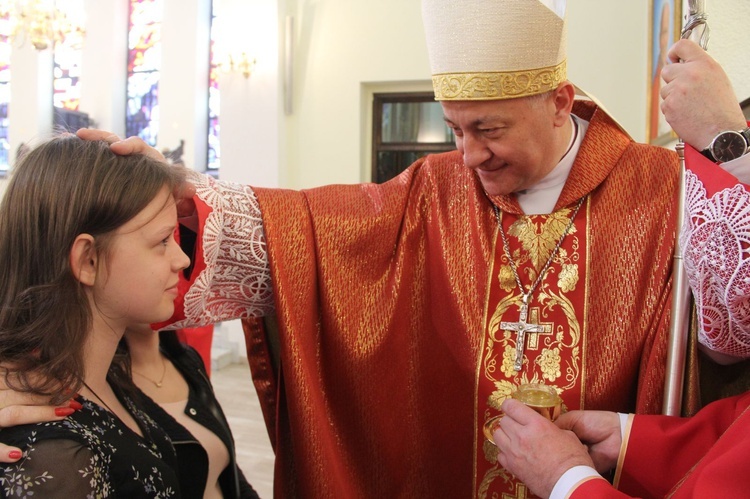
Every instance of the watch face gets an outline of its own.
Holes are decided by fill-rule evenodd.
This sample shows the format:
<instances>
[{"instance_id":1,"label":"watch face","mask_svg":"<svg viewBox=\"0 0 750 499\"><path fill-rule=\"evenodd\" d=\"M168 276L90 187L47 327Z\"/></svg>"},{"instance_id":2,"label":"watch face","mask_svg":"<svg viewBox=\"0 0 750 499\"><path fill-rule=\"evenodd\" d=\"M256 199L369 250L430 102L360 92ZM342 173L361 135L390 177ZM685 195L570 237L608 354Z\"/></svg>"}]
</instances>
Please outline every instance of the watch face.
<instances>
[{"instance_id":1,"label":"watch face","mask_svg":"<svg viewBox=\"0 0 750 499\"><path fill-rule=\"evenodd\" d=\"M718 135L711 144L711 151L715 159L720 162L727 162L739 158L746 152L747 146L745 139L739 132L731 131L727 131Z\"/></svg>"}]
</instances>

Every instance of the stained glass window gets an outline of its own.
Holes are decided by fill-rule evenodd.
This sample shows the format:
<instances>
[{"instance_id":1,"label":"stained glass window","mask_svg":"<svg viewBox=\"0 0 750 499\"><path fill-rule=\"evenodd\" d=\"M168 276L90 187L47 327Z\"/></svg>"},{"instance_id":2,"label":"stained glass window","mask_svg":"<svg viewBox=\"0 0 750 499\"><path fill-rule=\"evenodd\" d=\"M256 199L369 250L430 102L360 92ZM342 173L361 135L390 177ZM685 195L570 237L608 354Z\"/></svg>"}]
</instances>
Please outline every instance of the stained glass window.
<instances>
[{"instance_id":1,"label":"stained glass window","mask_svg":"<svg viewBox=\"0 0 750 499\"><path fill-rule=\"evenodd\" d=\"M84 35L82 31L78 30L67 33L64 40L55 44L54 53L53 103L55 108L78 111L80 103L80 87L79 83ZM78 25L83 25L80 19L84 12L83 0L56 0L56 5L66 16L70 21L76 21Z\"/></svg>"},{"instance_id":2,"label":"stained glass window","mask_svg":"<svg viewBox=\"0 0 750 499\"><path fill-rule=\"evenodd\" d=\"M152 146L156 145L159 123L158 88L162 55L161 46L161 23L163 15L163 0L130 0L130 7L128 41L128 69L126 123L126 136L136 135Z\"/></svg>"},{"instance_id":3,"label":"stained glass window","mask_svg":"<svg viewBox=\"0 0 750 499\"><path fill-rule=\"evenodd\" d=\"M216 21L219 9L216 2L212 2L212 7L210 51L208 110L208 149L207 170L218 170L220 163L220 143L219 139L220 129L219 121L220 101L220 94L218 80L218 76L219 70L216 51Z\"/></svg>"},{"instance_id":4,"label":"stained glass window","mask_svg":"<svg viewBox=\"0 0 750 499\"><path fill-rule=\"evenodd\" d=\"M12 28L8 12L0 18L0 174L4 174L8 171L10 164L10 147L8 133L9 129L8 110L10 102L10 68L11 46L10 36Z\"/></svg>"}]
</instances>

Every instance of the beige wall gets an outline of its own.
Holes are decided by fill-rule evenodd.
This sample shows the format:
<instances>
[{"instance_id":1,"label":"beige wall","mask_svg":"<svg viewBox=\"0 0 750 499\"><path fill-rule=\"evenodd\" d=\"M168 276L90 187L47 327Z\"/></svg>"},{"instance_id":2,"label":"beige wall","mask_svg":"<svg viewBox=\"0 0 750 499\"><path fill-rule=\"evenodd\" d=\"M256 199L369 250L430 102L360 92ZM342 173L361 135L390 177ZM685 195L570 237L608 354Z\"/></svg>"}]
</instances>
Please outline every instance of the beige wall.
<instances>
[{"instance_id":1,"label":"beige wall","mask_svg":"<svg viewBox=\"0 0 750 499\"><path fill-rule=\"evenodd\" d=\"M296 62L295 113L287 118L288 160L283 184L299 188L331 183L352 183L369 180L370 102L372 91L398 90L409 87L430 88L430 76L419 1L384 0L380 2L361 0L329 0L325 2L299 0L293 14L303 23L297 39L302 47ZM648 0L621 2L594 0L577 0L569 3L569 76L572 81L600 99L634 137L645 137L647 41L642 35L647 18Z\"/></svg>"},{"instance_id":2,"label":"beige wall","mask_svg":"<svg viewBox=\"0 0 750 499\"><path fill-rule=\"evenodd\" d=\"M326 0L300 0L286 10L302 23L298 33L299 50L295 68L295 112L285 120L287 164L282 167L281 185L300 188L330 183L353 183L369 179L369 99L373 88L379 90L429 86L429 68L418 0ZM599 99L636 140L645 140L646 130L649 0L570 0L568 17L569 24L568 71L572 81ZM746 24L750 16L750 3L745 0L715 0L708 3L710 23L713 27L709 51L727 67L740 99L750 96L750 68L746 55L750 37Z\"/></svg>"},{"instance_id":3,"label":"beige wall","mask_svg":"<svg viewBox=\"0 0 750 499\"><path fill-rule=\"evenodd\" d=\"M711 28L708 50L724 67L733 82L738 99L742 101L750 97L750 57L748 57L748 47L750 47L750 30L747 25L750 20L750 3L746 0L711 0L706 3L709 10L709 24Z\"/></svg>"},{"instance_id":4,"label":"beige wall","mask_svg":"<svg viewBox=\"0 0 750 499\"><path fill-rule=\"evenodd\" d=\"M295 17L297 44L294 85L294 113L287 118L287 167L284 183L294 187L306 187L330 183L353 183L369 178L361 168L363 142L367 140L366 124L361 117L369 111L369 102L361 100L373 87L399 89L420 83L427 89L430 75L421 20L421 9L419 0L329 0L325 1L299 0L295 8L287 10Z\"/></svg>"}]
</instances>

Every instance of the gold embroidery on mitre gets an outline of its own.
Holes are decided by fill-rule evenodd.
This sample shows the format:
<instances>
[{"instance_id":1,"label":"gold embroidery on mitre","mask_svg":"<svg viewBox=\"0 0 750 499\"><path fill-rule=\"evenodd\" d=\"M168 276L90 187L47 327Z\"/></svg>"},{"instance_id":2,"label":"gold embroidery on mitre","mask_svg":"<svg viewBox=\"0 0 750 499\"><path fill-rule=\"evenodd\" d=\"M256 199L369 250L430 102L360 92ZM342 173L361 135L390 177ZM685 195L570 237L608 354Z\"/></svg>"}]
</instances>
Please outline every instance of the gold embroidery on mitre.
<instances>
[{"instance_id":1,"label":"gold embroidery on mitre","mask_svg":"<svg viewBox=\"0 0 750 499\"><path fill-rule=\"evenodd\" d=\"M540 94L554 89L567 78L566 69L566 61L564 60L556 66L528 70L499 72L451 73L432 75L433 85L436 100L487 100L517 98Z\"/></svg>"}]
</instances>

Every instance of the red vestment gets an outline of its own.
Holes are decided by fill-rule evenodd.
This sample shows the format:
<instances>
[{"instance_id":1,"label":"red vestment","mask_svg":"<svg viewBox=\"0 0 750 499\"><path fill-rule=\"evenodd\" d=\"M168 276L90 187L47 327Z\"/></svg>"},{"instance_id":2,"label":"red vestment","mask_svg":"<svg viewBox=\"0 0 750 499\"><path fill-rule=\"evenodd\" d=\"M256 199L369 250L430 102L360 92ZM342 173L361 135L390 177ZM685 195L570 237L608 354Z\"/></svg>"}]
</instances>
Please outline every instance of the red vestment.
<instances>
[{"instance_id":1,"label":"red vestment","mask_svg":"<svg viewBox=\"0 0 750 499\"><path fill-rule=\"evenodd\" d=\"M581 484L570 494L571 499L596 497L601 499L631 497L654 498L733 498L746 497L750 488L750 476L746 469L750 447L750 391L742 395L720 400L708 405L691 418L636 415L629 433L624 461L619 471L618 490L603 479L592 479Z\"/></svg>"},{"instance_id":2,"label":"red vestment","mask_svg":"<svg viewBox=\"0 0 750 499\"><path fill-rule=\"evenodd\" d=\"M679 497L744 497L750 489L750 477L743 468L750 451L750 391L741 395L720 400L707 406L691 419L653 416L636 416L626 436L615 479L617 489L601 478L589 480L577 485L570 497L642 497L646 498ZM749 356L747 300L750 290L747 277L750 271L746 240L750 231L750 223L746 214L750 199L747 186L690 147L686 145L686 219L680 239L686 269L701 320L698 333L700 342L711 348L738 357Z\"/></svg>"},{"instance_id":3,"label":"red vestment","mask_svg":"<svg viewBox=\"0 0 750 499\"><path fill-rule=\"evenodd\" d=\"M481 425L506 388L525 379L539 379L560 388L566 407L659 413L661 405L670 299L677 159L673 151L635 143L591 103L578 102L573 112L591 122L553 215L523 217L514 196L495 198L525 285L549 253L560 220L566 220L579 199L585 198L572 230L530 302L536 318L553 334L529 339L521 373L504 370L496 360L518 340L499 332L493 320L518 321L518 289L507 284L507 266L492 206L474 173L465 167L458 152L426 157L388 183L324 187L299 192L275 189L254 189L261 208L273 284L278 332L268 336L257 320L246 320L248 355L276 454L275 496L285 497L483 497L498 490L523 491L523 486L499 470L485 451ZM220 302L241 292L213 290L212 300ZM510 225L520 220L533 230L524 236ZM195 273L207 266L197 258Z\"/></svg>"}]
</instances>

